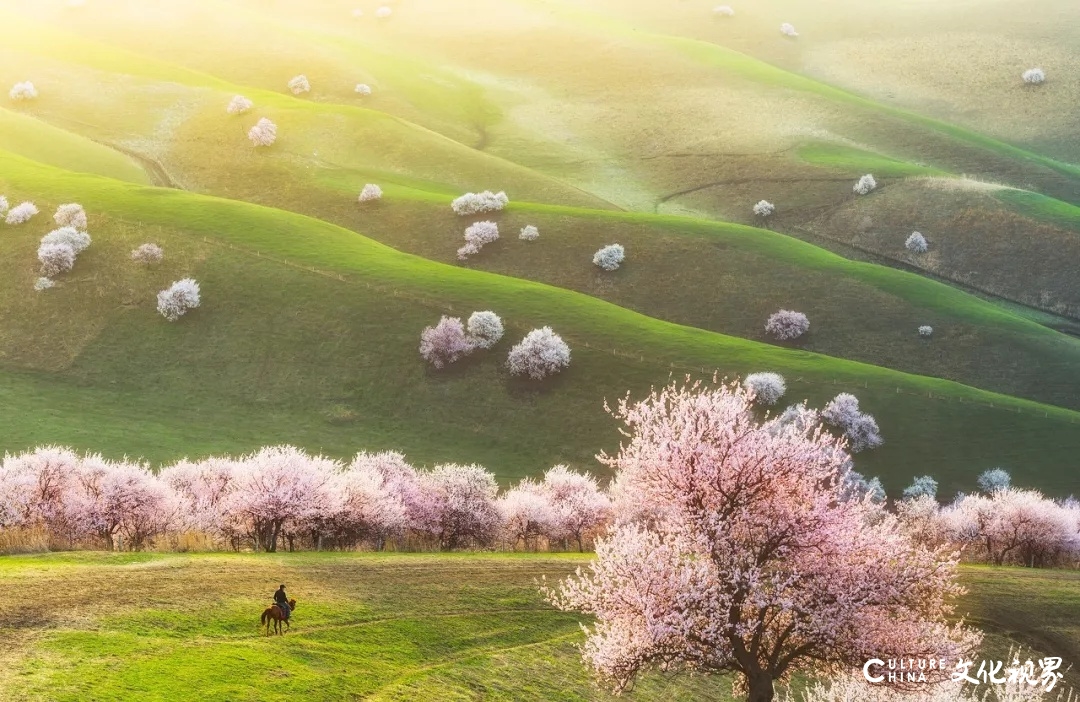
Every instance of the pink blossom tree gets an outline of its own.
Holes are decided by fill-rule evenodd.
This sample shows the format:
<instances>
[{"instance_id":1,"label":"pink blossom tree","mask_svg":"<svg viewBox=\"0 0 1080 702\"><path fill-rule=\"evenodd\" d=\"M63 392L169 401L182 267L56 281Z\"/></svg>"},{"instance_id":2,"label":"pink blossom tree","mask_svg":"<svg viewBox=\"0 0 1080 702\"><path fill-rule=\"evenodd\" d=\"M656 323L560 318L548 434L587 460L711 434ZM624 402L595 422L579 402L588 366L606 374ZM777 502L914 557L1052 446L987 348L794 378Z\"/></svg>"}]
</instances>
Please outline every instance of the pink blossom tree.
<instances>
[{"instance_id":1,"label":"pink blossom tree","mask_svg":"<svg viewBox=\"0 0 1080 702\"><path fill-rule=\"evenodd\" d=\"M72 521L65 504L79 467L79 457L69 449L53 446L46 446L16 455L5 455L0 468L0 514L6 515L7 526L29 526L40 525L48 529L53 535L67 537L69 541L74 537Z\"/></svg>"},{"instance_id":2,"label":"pink blossom tree","mask_svg":"<svg viewBox=\"0 0 1080 702\"><path fill-rule=\"evenodd\" d=\"M953 597L963 592L954 580L955 557L912 541L891 517L870 519L869 500L842 499L842 480L847 458L835 439L813 426L808 432L794 425L774 432L754 419L751 396L737 385L708 388L696 385L658 390L638 404L622 401L614 415L626 424L629 439L616 457L601 456L616 472L622 491L642 503L656 506L655 518L645 523L624 521L607 537L598 540L593 564L547 594L558 608L586 612L596 617L582 652L587 663L616 690L625 689L643 669L654 667L734 674L751 702L766 702L774 698L774 682L785 680L792 672L835 673L863 663L867 658L954 657L971 649L979 638L959 625L949 626Z\"/></svg>"},{"instance_id":3,"label":"pink blossom tree","mask_svg":"<svg viewBox=\"0 0 1080 702\"><path fill-rule=\"evenodd\" d=\"M579 551L583 551L586 538L608 522L612 515L611 499L601 490L597 481L593 476L576 472L563 465L556 465L545 473L541 487L549 502L551 511L550 520L552 524L551 533L553 537L575 541Z\"/></svg>"},{"instance_id":4,"label":"pink blossom tree","mask_svg":"<svg viewBox=\"0 0 1080 702\"><path fill-rule=\"evenodd\" d=\"M530 479L525 478L498 499L497 506L501 518L503 532L511 548L516 548L519 542L526 549L537 550L539 538L551 533L556 520L548 494L541 485Z\"/></svg>"},{"instance_id":5,"label":"pink blossom tree","mask_svg":"<svg viewBox=\"0 0 1080 702\"><path fill-rule=\"evenodd\" d=\"M496 502L498 486L493 475L479 465L465 465L449 464L439 466L428 472L421 474L420 481L425 497L427 513L423 519L430 534L435 537L441 549L450 550L470 545L488 545L494 540L500 524L500 517Z\"/></svg>"},{"instance_id":6,"label":"pink blossom tree","mask_svg":"<svg viewBox=\"0 0 1080 702\"><path fill-rule=\"evenodd\" d=\"M230 458L210 457L196 462L180 461L161 470L160 475L162 482L172 490L178 505L178 518L175 525L181 531L198 532L221 538L234 550L239 550L245 530L238 516L227 509L230 496L237 486L238 462Z\"/></svg>"},{"instance_id":7,"label":"pink blossom tree","mask_svg":"<svg viewBox=\"0 0 1080 702\"><path fill-rule=\"evenodd\" d=\"M1067 508L1044 497L1039 491L1005 487L987 496L977 494L965 495L944 510L942 516L954 540L968 545L975 554L997 565L1011 562L1029 566L1055 565L1067 557L1071 560L1080 545L1075 518Z\"/></svg>"},{"instance_id":8,"label":"pink blossom tree","mask_svg":"<svg viewBox=\"0 0 1080 702\"><path fill-rule=\"evenodd\" d=\"M441 369L450 364L471 353L475 347L473 340L468 335L460 318L443 316L437 325L425 328L421 334L420 355L437 369Z\"/></svg>"},{"instance_id":9,"label":"pink blossom tree","mask_svg":"<svg viewBox=\"0 0 1080 702\"><path fill-rule=\"evenodd\" d=\"M365 540L371 542L376 550L382 550L389 539L401 537L409 526L409 496L414 502L419 491L415 471L404 460L402 454L392 453L373 454L359 453L343 474L340 482L341 498L340 536L347 544Z\"/></svg>"}]
</instances>

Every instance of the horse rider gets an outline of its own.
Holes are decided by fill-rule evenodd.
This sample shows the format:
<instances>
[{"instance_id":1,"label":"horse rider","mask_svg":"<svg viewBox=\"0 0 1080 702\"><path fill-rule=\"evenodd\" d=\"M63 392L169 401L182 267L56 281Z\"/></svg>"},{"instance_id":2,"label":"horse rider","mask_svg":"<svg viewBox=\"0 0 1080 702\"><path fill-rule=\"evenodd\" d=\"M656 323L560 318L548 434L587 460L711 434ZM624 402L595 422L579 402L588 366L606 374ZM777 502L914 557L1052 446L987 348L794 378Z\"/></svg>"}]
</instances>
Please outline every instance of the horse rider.
<instances>
[{"instance_id":1,"label":"horse rider","mask_svg":"<svg viewBox=\"0 0 1080 702\"><path fill-rule=\"evenodd\" d=\"M288 621L290 616L290 609L287 596L285 590L285 585L281 584L278 590L274 593L273 598L276 605L278 605L281 610L286 621Z\"/></svg>"}]
</instances>

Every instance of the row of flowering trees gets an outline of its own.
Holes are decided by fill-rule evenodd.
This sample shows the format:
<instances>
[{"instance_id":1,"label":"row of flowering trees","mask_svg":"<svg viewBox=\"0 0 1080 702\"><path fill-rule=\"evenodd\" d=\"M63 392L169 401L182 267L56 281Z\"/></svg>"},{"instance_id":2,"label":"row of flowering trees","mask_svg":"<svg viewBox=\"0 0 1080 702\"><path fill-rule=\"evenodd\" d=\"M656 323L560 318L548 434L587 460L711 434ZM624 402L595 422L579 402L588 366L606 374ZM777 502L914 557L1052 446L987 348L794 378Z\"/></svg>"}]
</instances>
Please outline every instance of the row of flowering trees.
<instances>
[{"instance_id":1,"label":"row of flowering trees","mask_svg":"<svg viewBox=\"0 0 1080 702\"><path fill-rule=\"evenodd\" d=\"M494 476L480 466L448 464L425 470L412 467L400 453L360 453L348 465L289 446L268 447L241 458L213 457L198 461L182 460L155 473L142 463L110 460L53 446L5 457L0 466L0 530L44 530L55 547L168 548L195 534L211 547L239 550L244 547L268 551L286 548L439 548L584 548L611 517L609 498L593 477L557 465L537 481L527 479L501 494Z\"/></svg>"}]
</instances>

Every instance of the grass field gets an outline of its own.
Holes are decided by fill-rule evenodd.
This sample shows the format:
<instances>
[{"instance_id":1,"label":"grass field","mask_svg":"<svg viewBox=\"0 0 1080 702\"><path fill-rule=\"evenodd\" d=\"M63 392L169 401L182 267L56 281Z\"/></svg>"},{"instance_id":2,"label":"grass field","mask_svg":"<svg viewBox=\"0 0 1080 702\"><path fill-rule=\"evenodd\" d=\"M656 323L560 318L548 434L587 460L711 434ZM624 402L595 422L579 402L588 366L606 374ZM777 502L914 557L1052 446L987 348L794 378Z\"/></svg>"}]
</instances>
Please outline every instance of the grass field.
<instances>
[{"instance_id":1,"label":"grass field","mask_svg":"<svg viewBox=\"0 0 1080 702\"><path fill-rule=\"evenodd\" d=\"M0 558L0 589L6 594L0 609L6 640L0 663L0 699L11 700L150 700L405 699L609 700L590 680L574 646L582 640L577 615L555 612L540 598L538 579L558 580L587 560L578 555L478 554L353 554L196 555L68 553ZM989 634L984 655L1003 654L1013 642L1044 655L1060 655L1069 663L1080 653L1080 631L1074 623L1080 611L1080 576L1076 572L964 567L961 578L970 590L958 607ZM730 683L722 678L654 676L643 679L625 700L730 700ZM280 580L298 601L293 630L284 637L264 638L257 619Z\"/></svg>"}]
</instances>

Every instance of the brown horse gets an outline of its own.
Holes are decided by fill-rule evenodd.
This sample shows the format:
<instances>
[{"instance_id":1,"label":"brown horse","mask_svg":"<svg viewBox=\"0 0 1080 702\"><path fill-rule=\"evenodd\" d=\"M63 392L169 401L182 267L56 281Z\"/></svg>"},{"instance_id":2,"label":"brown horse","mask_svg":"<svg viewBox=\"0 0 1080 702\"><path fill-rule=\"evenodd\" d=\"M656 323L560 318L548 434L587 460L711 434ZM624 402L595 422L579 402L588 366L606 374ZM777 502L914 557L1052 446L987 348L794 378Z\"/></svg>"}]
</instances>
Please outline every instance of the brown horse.
<instances>
[{"instance_id":1,"label":"brown horse","mask_svg":"<svg viewBox=\"0 0 1080 702\"><path fill-rule=\"evenodd\" d=\"M281 635L284 633L280 627L283 621L287 631L290 625L279 605L275 604L264 610L261 616L261 624L266 624L266 635L270 636L270 628L272 622L274 627L274 633ZM295 611L296 603L295 599L288 600L290 611Z\"/></svg>"}]
</instances>

